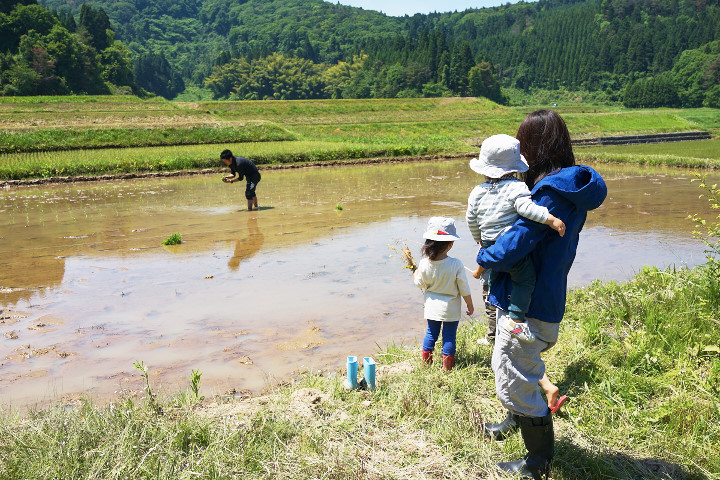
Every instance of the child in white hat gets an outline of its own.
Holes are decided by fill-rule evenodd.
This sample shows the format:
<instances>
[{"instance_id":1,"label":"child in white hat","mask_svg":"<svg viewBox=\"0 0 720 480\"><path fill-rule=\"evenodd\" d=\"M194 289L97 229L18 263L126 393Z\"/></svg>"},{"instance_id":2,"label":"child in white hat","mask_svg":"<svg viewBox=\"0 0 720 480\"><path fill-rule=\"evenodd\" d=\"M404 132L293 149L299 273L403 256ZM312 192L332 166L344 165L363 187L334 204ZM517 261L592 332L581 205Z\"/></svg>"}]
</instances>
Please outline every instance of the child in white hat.
<instances>
[{"instance_id":1,"label":"child in white hat","mask_svg":"<svg viewBox=\"0 0 720 480\"><path fill-rule=\"evenodd\" d=\"M548 209L532 202L530 191L525 183L514 176L515 173L526 172L529 168L525 158L521 155L519 141L515 138L505 134L489 136L482 144L479 158L470 160L470 169L486 176L485 182L475 187L469 196L466 217L473 238L484 248L494 244L497 239L515 223L519 215L536 222L546 224L563 236L565 231L565 225L561 220L549 213ZM525 314L529 307L531 295L535 285L535 271L530 258L526 257L513 266L509 273L512 281L512 287L509 311L510 322L502 326L521 341L530 342L534 341L534 336L525 323ZM475 278L481 278L479 269L472 273ZM490 285L497 275L491 272L489 280Z\"/></svg>"},{"instance_id":2,"label":"child in white hat","mask_svg":"<svg viewBox=\"0 0 720 480\"><path fill-rule=\"evenodd\" d=\"M498 238L515 223L519 215L536 222L546 224L563 236L565 232L565 223L548 212L548 208L532 203L531 194L526 184L514 176L515 173L526 172L529 167L525 159L521 154L519 141L515 138L504 134L490 136L482 143L479 158L470 160L470 167L473 171L486 176L485 182L476 186L469 196L466 217L473 238L484 248L493 245ZM509 319L499 326L523 342L532 342L536 339L525 322L525 314L528 310L536 279L534 266L530 258L526 257L515 264L509 272L512 283L512 289L510 294ZM544 375L539 384L548 396L559 389ZM490 271L488 283L492 284L497 272ZM476 278L481 278L479 268L472 274ZM490 325L494 335L495 325Z\"/></svg>"},{"instance_id":3,"label":"child in white hat","mask_svg":"<svg viewBox=\"0 0 720 480\"><path fill-rule=\"evenodd\" d=\"M442 340L443 370L450 370L454 367L456 348L455 338L461 315L461 296L467 305L466 315L472 315L474 309L470 289L465 272L465 268L459 259L447 256L455 241L460 238L457 234L454 219L442 217L432 217L423 236L425 242L422 248L422 258L413 274L414 283L423 291L425 299L424 306L424 315L428 326L423 343L422 360L428 364L432 363L432 353L442 330Z\"/></svg>"}]
</instances>

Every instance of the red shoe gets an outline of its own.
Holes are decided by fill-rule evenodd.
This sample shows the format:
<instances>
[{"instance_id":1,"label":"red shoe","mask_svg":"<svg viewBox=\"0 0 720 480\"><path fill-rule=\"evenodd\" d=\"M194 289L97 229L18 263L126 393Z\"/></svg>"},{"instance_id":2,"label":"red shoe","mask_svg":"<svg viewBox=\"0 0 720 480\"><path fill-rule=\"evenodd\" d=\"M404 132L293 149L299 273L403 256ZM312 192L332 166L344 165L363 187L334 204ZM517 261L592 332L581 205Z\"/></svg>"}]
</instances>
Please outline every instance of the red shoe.
<instances>
[{"instance_id":1,"label":"red shoe","mask_svg":"<svg viewBox=\"0 0 720 480\"><path fill-rule=\"evenodd\" d=\"M455 356L453 355L443 355L443 365L442 369L445 371L449 371L453 369L455 361Z\"/></svg>"},{"instance_id":2,"label":"red shoe","mask_svg":"<svg viewBox=\"0 0 720 480\"><path fill-rule=\"evenodd\" d=\"M433 352L431 351L424 351L423 349L422 354L422 359L424 364L429 365L433 363Z\"/></svg>"},{"instance_id":3,"label":"red shoe","mask_svg":"<svg viewBox=\"0 0 720 480\"><path fill-rule=\"evenodd\" d=\"M568 398L567 395L562 395L557 401L554 407L551 408L550 411L551 414L555 414L565 402Z\"/></svg>"}]
</instances>

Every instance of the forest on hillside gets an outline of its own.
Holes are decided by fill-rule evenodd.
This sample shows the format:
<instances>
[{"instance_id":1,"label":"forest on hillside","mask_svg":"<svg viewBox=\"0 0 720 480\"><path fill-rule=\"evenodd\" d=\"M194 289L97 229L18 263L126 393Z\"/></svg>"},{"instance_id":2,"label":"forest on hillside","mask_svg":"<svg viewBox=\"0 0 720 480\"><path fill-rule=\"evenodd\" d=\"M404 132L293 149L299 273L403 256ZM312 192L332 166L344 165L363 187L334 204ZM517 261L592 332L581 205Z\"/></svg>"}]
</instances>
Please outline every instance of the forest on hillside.
<instances>
[{"instance_id":1,"label":"forest on hillside","mask_svg":"<svg viewBox=\"0 0 720 480\"><path fill-rule=\"evenodd\" d=\"M547 0L456 12L397 17L318 0L56 0L40 0L51 16L82 44L89 31L81 19L83 7L103 12L109 19L113 50L122 52L123 65L132 64L132 79L109 73L102 49L95 52L100 59L97 77L107 89L123 85L135 91L145 91L171 98L189 87L209 91L217 99L382 98L426 96L484 96L503 103L503 88L584 90L597 93L600 99L623 102L630 107L677 106L720 106L720 0ZM17 10L37 7L34 0L10 1L12 8L0 11L0 33L14 37L14 41L0 43L0 91L10 95L20 76L7 74L12 69L38 72L33 52L44 49L48 56L47 64L59 69L64 59L55 54L49 29L42 33L23 23ZM74 33L70 19L78 24Z\"/></svg>"}]
</instances>

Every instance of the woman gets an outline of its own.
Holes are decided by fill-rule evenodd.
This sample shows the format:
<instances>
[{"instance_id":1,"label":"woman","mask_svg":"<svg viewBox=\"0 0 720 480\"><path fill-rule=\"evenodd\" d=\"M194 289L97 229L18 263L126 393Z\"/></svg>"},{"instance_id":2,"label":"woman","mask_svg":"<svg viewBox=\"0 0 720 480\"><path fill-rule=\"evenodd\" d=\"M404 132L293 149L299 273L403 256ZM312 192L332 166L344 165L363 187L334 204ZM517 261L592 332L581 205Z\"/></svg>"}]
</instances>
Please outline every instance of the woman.
<instances>
[{"instance_id":1,"label":"woman","mask_svg":"<svg viewBox=\"0 0 720 480\"><path fill-rule=\"evenodd\" d=\"M486 424L486 433L501 440L505 435L519 426L528 453L519 461L498 463L499 468L509 473L520 473L537 479L547 477L554 454L554 433L551 413L537 386L545 373L545 366L539 355L553 346L557 340L560 322L564 315L568 273L575 257L580 232L586 220L587 212L600 206L608 193L605 184L598 173L588 166L576 166L568 130L562 118L554 111L540 110L530 114L522 123L517 134L521 150L529 165L526 181L534 202L548 208L549 212L565 222L566 232L563 237L546 225L521 218L490 247L479 251L477 261L482 269L492 269L498 272L506 272L519 260L529 254L536 271L536 282L527 316L528 326L537 339L531 343L520 342L501 327L508 322L508 299L511 286L509 274L501 273L491 286L489 302L497 307L497 332L492 361L498 399L509 413L501 424Z\"/></svg>"}]
</instances>

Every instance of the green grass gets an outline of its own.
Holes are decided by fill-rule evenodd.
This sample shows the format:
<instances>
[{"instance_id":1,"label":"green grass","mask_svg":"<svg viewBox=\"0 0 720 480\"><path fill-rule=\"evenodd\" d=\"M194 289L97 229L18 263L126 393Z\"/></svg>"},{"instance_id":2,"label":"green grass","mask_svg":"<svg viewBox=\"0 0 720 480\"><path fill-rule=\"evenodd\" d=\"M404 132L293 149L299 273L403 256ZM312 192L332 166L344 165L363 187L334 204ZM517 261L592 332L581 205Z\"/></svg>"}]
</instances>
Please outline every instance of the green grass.
<instances>
[{"instance_id":1,"label":"green grass","mask_svg":"<svg viewBox=\"0 0 720 480\"><path fill-rule=\"evenodd\" d=\"M30 132L0 132L0 153L29 152L43 152L98 148L125 148L151 146L197 145L230 142L235 143L293 140L297 137L279 126L269 124L247 125L242 127L228 126L213 127L205 126L194 126L187 128L149 128L137 129L129 128L89 129L42 129Z\"/></svg>"},{"instance_id":2,"label":"green grass","mask_svg":"<svg viewBox=\"0 0 720 480\"><path fill-rule=\"evenodd\" d=\"M379 363L376 392L346 391L342 386L343 375L301 373L297 382L277 388L260 397L243 400L219 398L198 404L198 393L192 389L170 398L138 400L128 393L107 405L96 405L88 400L73 408L59 406L20 414L6 410L0 417L0 478L321 478L490 478L496 462L519 458L524 452L519 434L503 442L482 441L482 422L499 420L504 415L495 397L489 349L475 342L485 331L484 321L464 322L459 331L456 369L447 374L437 366L422 367L417 350L390 344L374 356ZM556 457L552 472L553 479L618 478L720 478L720 357L718 353L720 281L700 268L667 272L648 268L627 283L597 283L571 293L558 344L545 355L549 376L571 399L555 419Z\"/></svg>"},{"instance_id":3,"label":"green grass","mask_svg":"<svg viewBox=\"0 0 720 480\"><path fill-rule=\"evenodd\" d=\"M631 163L641 165L664 165L689 168L720 168L720 138L710 140L675 142L656 144L617 146L601 146L579 147L575 149L576 156L584 161L603 163Z\"/></svg>"},{"instance_id":4,"label":"green grass","mask_svg":"<svg viewBox=\"0 0 720 480\"><path fill-rule=\"evenodd\" d=\"M180 233L174 233L171 235L166 239L162 242L162 245L177 245L182 243L182 238Z\"/></svg>"},{"instance_id":5,"label":"green grass","mask_svg":"<svg viewBox=\"0 0 720 480\"><path fill-rule=\"evenodd\" d=\"M93 103L119 103L136 104L141 101L144 104L162 103L169 104L170 102L161 97L155 97L144 100L132 95L68 95L66 96L6 96L0 97L0 104L41 104L64 103L95 104Z\"/></svg>"},{"instance_id":6,"label":"green grass","mask_svg":"<svg viewBox=\"0 0 720 480\"><path fill-rule=\"evenodd\" d=\"M272 142L230 143L218 145L201 145L137 148L0 154L0 180L15 180L29 178L45 178L59 176L103 175L142 172L155 172L212 168L226 168L219 162L219 152L226 148L231 149L234 153L248 157L259 165L306 162L317 162L378 157L418 156L437 152L426 145L401 144L376 145L363 143L306 141L288 142Z\"/></svg>"},{"instance_id":7,"label":"green grass","mask_svg":"<svg viewBox=\"0 0 720 480\"><path fill-rule=\"evenodd\" d=\"M170 149L158 154L148 150L147 157L138 158L131 148L147 146L213 145L212 149L239 143L268 142L268 147L253 158L250 150L244 153L258 163L274 163L355 159L363 156L468 155L476 153L483 138L498 133L514 134L523 118L531 111L544 106L504 107L484 99L466 98L214 102L171 102L160 99L142 100L132 97L62 97L2 98L0 106L0 179L18 179L64 175L86 175L205 168L217 154L206 148L199 153ZM564 117L574 138L628 134L704 130L720 134L720 109L680 109L631 110L616 106L567 103L556 108ZM580 155L599 161L623 161L692 166L712 166L712 161L695 160L688 162L685 158L712 158L687 152L649 157L641 152L608 153L603 150L579 150ZM38 156L27 159L1 154L38 152ZM72 160L53 152L81 150ZM91 160L83 149L116 149L94 154ZM322 147L308 150L308 142ZM107 161L106 157L116 157L118 162Z\"/></svg>"}]
</instances>

